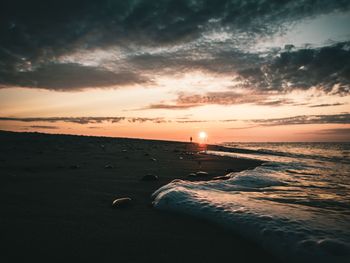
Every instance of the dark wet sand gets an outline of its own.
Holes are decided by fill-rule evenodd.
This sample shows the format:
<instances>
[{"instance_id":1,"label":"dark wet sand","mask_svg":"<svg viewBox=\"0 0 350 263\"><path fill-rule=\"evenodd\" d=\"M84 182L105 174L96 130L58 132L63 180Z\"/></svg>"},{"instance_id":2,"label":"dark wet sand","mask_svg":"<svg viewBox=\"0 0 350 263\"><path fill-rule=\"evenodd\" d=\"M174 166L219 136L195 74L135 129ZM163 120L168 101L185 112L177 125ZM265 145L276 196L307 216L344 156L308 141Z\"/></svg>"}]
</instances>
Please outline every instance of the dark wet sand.
<instances>
[{"instance_id":1,"label":"dark wet sand","mask_svg":"<svg viewBox=\"0 0 350 263\"><path fill-rule=\"evenodd\" d=\"M172 142L111 138L0 132L0 241L1 245L0 262L238 262L276 262L269 254L250 242L218 226L196 218L163 212L152 208L150 196L154 190L176 178L186 179L188 174L200 170L208 172L211 177L224 175L227 168L237 171L258 166L258 162L239 159L233 159L195 154L190 156L186 152L198 151L198 146L194 144ZM124 209L111 209L111 203L117 197L129 197L133 199L132 206ZM160 176L157 182L145 182L140 180L147 172ZM115 168L105 169L105 165L111 165Z\"/></svg>"}]
</instances>

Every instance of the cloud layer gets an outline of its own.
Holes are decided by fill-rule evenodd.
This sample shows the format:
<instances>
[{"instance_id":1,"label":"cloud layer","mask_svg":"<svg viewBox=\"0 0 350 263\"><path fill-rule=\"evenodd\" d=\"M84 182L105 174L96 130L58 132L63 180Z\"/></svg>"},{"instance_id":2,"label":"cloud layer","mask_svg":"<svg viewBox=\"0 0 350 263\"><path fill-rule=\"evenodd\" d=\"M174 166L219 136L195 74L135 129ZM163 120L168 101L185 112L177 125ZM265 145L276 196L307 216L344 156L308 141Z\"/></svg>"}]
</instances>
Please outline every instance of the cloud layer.
<instances>
[{"instance_id":1,"label":"cloud layer","mask_svg":"<svg viewBox=\"0 0 350 263\"><path fill-rule=\"evenodd\" d=\"M123 72L115 73L101 68L70 63L60 64L53 64L55 63L41 66L31 71L11 72L4 76L3 77L3 87L9 85L35 88L39 88L60 91L65 91L80 90L93 87L98 87L103 88L113 86L122 86L136 84L143 84L151 82L140 75L129 72Z\"/></svg>"},{"instance_id":2,"label":"cloud layer","mask_svg":"<svg viewBox=\"0 0 350 263\"><path fill-rule=\"evenodd\" d=\"M248 121L261 126L277 126L292 125L315 124L350 124L350 113L340 113L342 114L322 115L305 115L297 116L282 118L262 119L250 120Z\"/></svg>"},{"instance_id":3,"label":"cloud layer","mask_svg":"<svg viewBox=\"0 0 350 263\"><path fill-rule=\"evenodd\" d=\"M283 50L270 49L263 53L251 47L258 45L261 38L284 32L291 24L313 17L338 11L344 12L349 11L350 2L346 0L319 0L315 1L297 0L278 1L240 0L128 0L123 1L103 0L98 1L88 0L50 2L50 6L43 0L26 1L21 0L4 1L0 5L0 87L20 86L63 91L78 90L94 87L119 87L137 84L150 85L158 75L179 73L191 70L201 70L213 74L224 74L234 77L240 87L253 89L264 96L271 92L288 92L293 89L308 89L315 86L327 93L345 95L349 94L349 42L334 43L322 48L293 49L292 45ZM101 57L101 52L108 50L108 54Z\"/></svg>"},{"instance_id":4,"label":"cloud layer","mask_svg":"<svg viewBox=\"0 0 350 263\"><path fill-rule=\"evenodd\" d=\"M53 123L62 122L82 124L100 124L105 122L114 123L128 122L131 123L142 123L149 122L161 124L174 122L179 123L189 123L212 122L236 122L236 119L218 120L202 120L183 118L169 119L161 117L150 118L140 117L22 117L24 118L16 117L0 117L0 121L4 121L35 122ZM237 127L232 129L245 129L262 126L278 126L293 125L316 124L350 124L350 113L343 113L339 114L319 115L304 115L282 118L258 119L242 120L253 125L246 127ZM32 127L46 127L41 125L31 126Z\"/></svg>"},{"instance_id":5,"label":"cloud layer","mask_svg":"<svg viewBox=\"0 0 350 263\"><path fill-rule=\"evenodd\" d=\"M142 123L147 122L162 123L167 121L163 118L159 117L154 118L132 117L25 117L21 118L13 117L0 117L0 121L9 121L32 122L46 122L50 123L63 122L69 123L86 124L99 124L105 122L114 123L118 123L123 121L127 121L131 123Z\"/></svg>"},{"instance_id":6,"label":"cloud layer","mask_svg":"<svg viewBox=\"0 0 350 263\"><path fill-rule=\"evenodd\" d=\"M294 89L307 89L315 87L327 93L346 95L350 94L350 42L345 42L317 49L312 49L308 48L295 51L288 51L280 53L275 59L270 62L264 63L258 67L248 69L238 72L247 87L253 87L259 90L288 92Z\"/></svg>"}]
</instances>

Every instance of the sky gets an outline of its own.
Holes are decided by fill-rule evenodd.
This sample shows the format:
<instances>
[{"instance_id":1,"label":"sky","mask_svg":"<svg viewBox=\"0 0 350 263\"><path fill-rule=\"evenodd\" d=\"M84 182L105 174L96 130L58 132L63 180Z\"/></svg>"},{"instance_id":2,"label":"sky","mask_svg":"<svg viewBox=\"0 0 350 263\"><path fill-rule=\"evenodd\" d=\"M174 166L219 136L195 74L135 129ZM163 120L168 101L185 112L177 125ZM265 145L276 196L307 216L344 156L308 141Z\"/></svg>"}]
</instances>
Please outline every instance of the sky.
<instances>
[{"instance_id":1,"label":"sky","mask_svg":"<svg viewBox=\"0 0 350 263\"><path fill-rule=\"evenodd\" d=\"M144 138L187 141L191 135L196 141L200 131L206 131L209 143L256 141L350 141L350 1L346 0L165 0L69 0L54 1L32 0L3 0L0 5L0 130Z\"/></svg>"}]
</instances>

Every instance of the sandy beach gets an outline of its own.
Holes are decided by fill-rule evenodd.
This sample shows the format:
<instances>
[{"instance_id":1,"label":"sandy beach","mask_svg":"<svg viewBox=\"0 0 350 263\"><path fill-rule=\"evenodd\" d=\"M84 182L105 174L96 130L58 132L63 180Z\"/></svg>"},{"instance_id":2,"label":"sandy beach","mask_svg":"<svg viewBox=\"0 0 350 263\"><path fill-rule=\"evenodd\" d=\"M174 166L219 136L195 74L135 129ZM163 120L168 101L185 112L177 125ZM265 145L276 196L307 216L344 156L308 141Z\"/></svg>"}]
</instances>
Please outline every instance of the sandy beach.
<instances>
[{"instance_id":1,"label":"sandy beach","mask_svg":"<svg viewBox=\"0 0 350 263\"><path fill-rule=\"evenodd\" d=\"M159 211L151 206L151 194L160 187L175 179L191 179L188 174L199 171L206 171L210 176L200 179L211 179L217 176L223 176L228 171L239 171L253 168L260 164L256 161L210 156L196 153L201 149L197 144L174 142L131 139L24 133L0 132L0 165L1 169L0 184L0 196L1 214L0 218L1 262L63 262L224 262L228 261L241 262L276 262L273 257L254 244L221 227L196 218ZM120 209L111 207L112 200L129 196L132 200L130 206ZM153 174L160 178L156 181L141 181L142 177L147 174ZM216 146L207 146L213 150Z\"/></svg>"}]
</instances>

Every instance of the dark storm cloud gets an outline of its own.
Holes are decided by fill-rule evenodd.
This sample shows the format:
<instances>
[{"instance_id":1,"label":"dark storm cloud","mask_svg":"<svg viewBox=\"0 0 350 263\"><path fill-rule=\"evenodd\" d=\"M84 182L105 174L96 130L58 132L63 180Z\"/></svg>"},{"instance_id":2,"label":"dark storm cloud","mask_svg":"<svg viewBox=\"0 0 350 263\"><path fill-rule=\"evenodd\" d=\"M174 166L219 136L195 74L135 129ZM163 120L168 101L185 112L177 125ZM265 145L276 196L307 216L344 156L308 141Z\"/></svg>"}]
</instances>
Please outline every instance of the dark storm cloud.
<instances>
[{"instance_id":1,"label":"dark storm cloud","mask_svg":"<svg viewBox=\"0 0 350 263\"><path fill-rule=\"evenodd\" d=\"M129 72L125 72L115 73L110 71L104 70L101 68L89 66L84 66L72 63L60 64L52 64L43 65L31 71L9 72L0 69L0 80L3 85L3 87L12 85L17 86L39 88L51 90L69 91L74 90L78 90L90 87L107 87L116 85L120 86L151 82L140 75Z\"/></svg>"},{"instance_id":2,"label":"dark storm cloud","mask_svg":"<svg viewBox=\"0 0 350 263\"><path fill-rule=\"evenodd\" d=\"M306 115L296 116L284 118L260 119L252 120L248 120L248 122L251 122L257 124L261 126L276 126L291 125L314 124L350 124L350 113L340 113L342 114L324 115Z\"/></svg>"},{"instance_id":3,"label":"dark storm cloud","mask_svg":"<svg viewBox=\"0 0 350 263\"><path fill-rule=\"evenodd\" d=\"M306 90L311 88L315 88L320 92L331 95L346 96L350 94L350 42L344 42L320 48L308 48L291 51L288 47L282 52L273 49L271 56L259 57L258 54L247 54L234 51L231 55L227 52L223 55L219 53L212 54L214 58L205 62L196 60L184 59L179 63L179 55L174 60L170 57L167 59L156 56L152 58L148 56L146 60L153 61L149 65L156 65L160 68L165 68L170 65L180 70L180 65L187 71L194 68L225 74L231 73L236 75L237 84L235 84L230 88L243 88L249 93L237 93L232 91L214 92L210 92L203 94L180 94L174 104L165 103L153 104L147 107L147 109L184 109L201 106L209 104L228 105L248 103L269 106L292 105L298 106L307 104L303 103L299 103L286 99L272 99L271 96L278 94L286 94L294 90ZM323 107L344 105L341 103L311 105L308 107ZM216 63L215 56L220 56L220 62ZM240 58L239 64L234 63ZM244 70L237 69L238 66Z\"/></svg>"},{"instance_id":4,"label":"dark storm cloud","mask_svg":"<svg viewBox=\"0 0 350 263\"><path fill-rule=\"evenodd\" d=\"M305 80L306 74L293 72L296 63L294 55L284 55L272 64L265 66L271 80L266 80L259 71L265 71L259 66L264 60L253 54L258 69L253 68L252 56L243 51L232 50L233 46L249 44L256 38L282 32L287 25L303 19L326 13L349 10L350 4L349 0L319 0L315 1L297 0L272 0L268 1L252 0L128 0L98 0L55 1L33 0L3 0L0 5L0 86L22 86L44 88L56 90L75 90L84 87L98 87L148 82L135 68L153 71L168 62L167 68L171 70L191 68L230 73L237 70L237 63L241 66L239 74L247 83L259 88L276 89L284 78L292 83L293 87L304 88L317 84L326 84L327 91L332 83L340 82L340 92L346 92L345 84L348 80L348 72L343 66L345 60L340 53L336 53L336 58L342 58L331 79L324 79L323 74L333 71L314 61L307 60L309 67L306 71L312 75L310 80ZM117 59L113 71L102 66L97 69L85 66L58 64L60 56L80 51L103 50L111 46L121 47L126 53L131 52L124 61ZM241 37L226 43L208 43L204 46L197 43L187 53L183 51L178 52L169 60L169 54L136 54L138 49L145 46L152 48L163 47L168 48L201 39L202 35L211 32L220 32L220 29ZM336 50L332 49L329 53L324 49L320 62L327 61L330 65L336 60L331 57ZM65 80L59 79L68 67L71 73ZM279 63L283 68L279 74L272 71ZM200 50L198 59L193 58L194 50ZM301 55L319 57L315 53ZM314 80L321 75L321 81Z\"/></svg>"},{"instance_id":5,"label":"dark storm cloud","mask_svg":"<svg viewBox=\"0 0 350 263\"><path fill-rule=\"evenodd\" d=\"M296 89L308 89L312 87L316 87L326 93L345 95L350 94L350 42L343 42L330 46L314 49L308 48L295 51L288 51L280 53L278 57L270 62L264 63L258 67L249 68L238 72L245 86L263 91L280 91L287 92Z\"/></svg>"},{"instance_id":6,"label":"dark storm cloud","mask_svg":"<svg viewBox=\"0 0 350 263\"><path fill-rule=\"evenodd\" d=\"M1 6L1 31L4 35L3 43L13 47L24 45L23 40L28 41L25 46L28 50L49 47L62 51L66 48L64 44L76 45L81 40L86 40L82 42L89 47L101 46L125 39L136 42L141 41L152 44L160 42L171 43L195 38L209 26L216 24L229 27L251 34L261 34L273 32L284 22L290 22L307 17L339 10L348 10L350 5L347 0L335 0L331 1L325 0L312 1L300 0L288 0L284 1L276 0L263 1L257 0L158 0L77 0L73 1L65 0L47 3L43 0L13 0L9 1L3 0Z\"/></svg>"},{"instance_id":7,"label":"dark storm cloud","mask_svg":"<svg viewBox=\"0 0 350 263\"><path fill-rule=\"evenodd\" d=\"M156 54L151 54L147 53L130 56L127 61L133 67L141 71L158 72L167 71L179 73L180 72L186 72L189 70L202 70L210 73L225 74L232 74L243 68L248 68L253 65L260 64L267 59L261 59L258 54L247 53L247 52L230 47L230 51L225 51L229 45L232 45L231 41L227 41L230 43L216 43L214 44L209 42L197 43L193 46L185 47L175 51L166 51Z\"/></svg>"}]
</instances>

